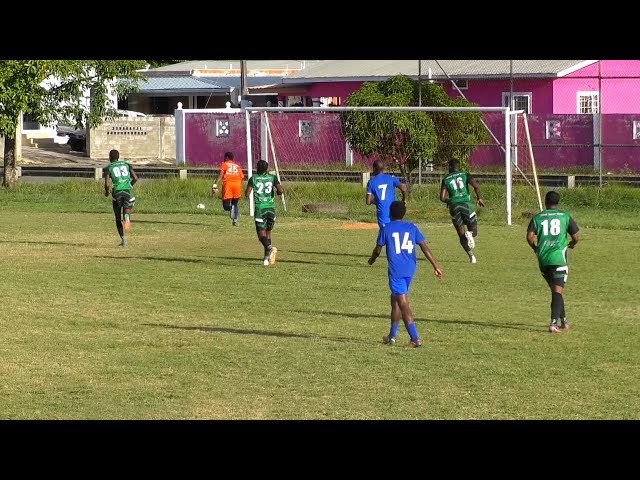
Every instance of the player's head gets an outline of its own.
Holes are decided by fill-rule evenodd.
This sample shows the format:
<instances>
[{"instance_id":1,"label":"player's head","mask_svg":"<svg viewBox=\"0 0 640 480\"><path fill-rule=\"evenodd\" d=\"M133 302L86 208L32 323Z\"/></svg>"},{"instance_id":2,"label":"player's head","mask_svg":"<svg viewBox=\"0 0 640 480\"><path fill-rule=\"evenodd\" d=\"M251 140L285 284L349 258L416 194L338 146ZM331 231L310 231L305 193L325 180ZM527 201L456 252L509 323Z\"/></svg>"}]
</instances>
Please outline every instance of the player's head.
<instances>
[{"instance_id":1,"label":"player's head","mask_svg":"<svg viewBox=\"0 0 640 480\"><path fill-rule=\"evenodd\" d=\"M116 149L111 149L109 153L109 161L111 162L118 161L119 159L119 151Z\"/></svg>"},{"instance_id":2,"label":"player's head","mask_svg":"<svg viewBox=\"0 0 640 480\"><path fill-rule=\"evenodd\" d=\"M231 160L235 159L234 158L234 156L232 152L225 152L224 157L224 161Z\"/></svg>"},{"instance_id":3,"label":"player's head","mask_svg":"<svg viewBox=\"0 0 640 480\"><path fill-rule=\"evenodd\" d=\"M257 172L260 174L266 173L268 169L268 162L264 160L259 160L256 165Z\"/></svg>"},{"instance_id":4,"label":"player's head","mask_svg":"<svg viewBox=\"0 0 640 480\"><path fill-rule=\"evenodd\" d=\"M373 170L376 174L381 172L384 171L384 164L382 160L375 160L373 163Z\"/></svg>"},{"instance_id":5,"label":"player's head","mask_svg":"<svg viewBox=\"0 0 640 480\"><path fill-rule=\"evenodd\" d=\"M457 160L451 160L449 163L449 172L451 173L459 171L460 167L460 162Z\"/></svg>"},{"instance_id":6,"label":"player's head","mask_svg":"<svg viewBox=\"0 0 640 480\"><path fill-rule=\"evenodd\" d=\"M393 201L390 206L390 218L393 220L401 220L406 213L406 206L404 202L400 201Z\"/></svg>"},{"instance_id":7,"label":"player's head","mask_svg":"<svg viewBox=\"0 0 640 480\"><path fill-rule=\"evenodd\" d=\"M545 198L545 204L547 208L549 208L554 207L558 205L560 200L560 195L555 191L550 191L546 193Z\"/></svg>"}]
</instances>

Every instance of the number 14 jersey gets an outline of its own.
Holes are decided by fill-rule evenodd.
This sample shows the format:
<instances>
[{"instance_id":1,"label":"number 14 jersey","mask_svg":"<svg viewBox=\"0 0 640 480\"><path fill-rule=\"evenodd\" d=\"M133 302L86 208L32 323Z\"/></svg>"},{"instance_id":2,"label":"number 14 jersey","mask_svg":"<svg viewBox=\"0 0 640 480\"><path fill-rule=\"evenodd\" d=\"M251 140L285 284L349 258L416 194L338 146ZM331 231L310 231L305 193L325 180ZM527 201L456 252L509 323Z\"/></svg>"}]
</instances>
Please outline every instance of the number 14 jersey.
<instances>
[{"instance_id":1,"label":"number 14 jersey","mask_svg":"<svg viewBox=\"0 0 640 480\"><path fill-rule=\"evenodd\" d=\"M398 220L393 220L380 229L377 240L377 246L385 246L386 254L388 262L388 274L390 278L395 278L412 277L416 270L416 245L426 239L415 224L409 222Z\"/></svg>"}]
</instances>

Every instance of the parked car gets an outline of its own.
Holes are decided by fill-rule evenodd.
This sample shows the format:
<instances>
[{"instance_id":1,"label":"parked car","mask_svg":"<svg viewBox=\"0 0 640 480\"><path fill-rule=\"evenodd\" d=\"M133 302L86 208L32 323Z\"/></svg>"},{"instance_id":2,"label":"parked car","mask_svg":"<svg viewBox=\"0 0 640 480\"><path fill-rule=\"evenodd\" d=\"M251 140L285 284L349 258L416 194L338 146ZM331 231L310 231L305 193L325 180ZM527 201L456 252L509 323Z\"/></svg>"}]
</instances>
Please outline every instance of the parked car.
<instances>
[{"instance_id":1,"label":"parked car","mask_svg":"<svg viewBox=\"0 0 640 480\"><path fill-rule=\"evenodd\" d=\"M66 136L68 139L66 143L70 146L72 151L86 151L86 145L87 129L78 129L72 126L61 124L56 125L56 132L57 136L62 137ZM145 117L145 113L127 110L117 110L117 116L122 117Z\"/></svg>"}]
</instances>

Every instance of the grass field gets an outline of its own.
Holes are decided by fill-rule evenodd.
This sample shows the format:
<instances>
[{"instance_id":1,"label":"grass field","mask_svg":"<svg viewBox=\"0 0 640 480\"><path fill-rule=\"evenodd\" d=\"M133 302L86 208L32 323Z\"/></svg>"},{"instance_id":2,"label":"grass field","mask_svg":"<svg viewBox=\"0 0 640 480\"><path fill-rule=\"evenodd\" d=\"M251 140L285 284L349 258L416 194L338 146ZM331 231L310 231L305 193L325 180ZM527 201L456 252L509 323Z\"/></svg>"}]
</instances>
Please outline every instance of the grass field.
<instances>
[{"instance_id":1,"label":"grass field","mask_svg":"<svg viewBox=\"0 0 640 480\"><path fill-rule=\"evenodd\" d=\"M389 331L389 296L384 255L371 267L366 261L374 245L376 229L354 228L354 223L374 220L373 208L365 206L363 188L338 185L351 209L340 218L297 213L306 187L290 188L288 215L280 215L272 237L280 252L275 266L261 266L262 250L244 202L239 227L233 228L217 202L206 196L210 182L159 180L139 185L128 248L120 248L109 201L101 194L101 185L90 181L32 185L0 191L0 288L3 294L1 311L0 419L639 419L640 413L638 254L640 248L637 192L598 193L595 207L588 190L563 191L564 204L582 228L581 241L570 255L570 274L564 297L572 330L555 336L547 332L550 296L525 239L526 219L515 217L515 225L504 225L500 189L486 189L487 209L481 212L475 265L470 265L446 216L445 207L434 199L434 188L414 192L406 219L417 222L444 271L444 279L436 280L426 259L420 257L410 297L419 333L425 342L423 349L407 349L408 336L401 325L396 346L383 346L380 338ZM208 205L204 212L194 208L201 200Z\"/></svg>"}]
</instances>

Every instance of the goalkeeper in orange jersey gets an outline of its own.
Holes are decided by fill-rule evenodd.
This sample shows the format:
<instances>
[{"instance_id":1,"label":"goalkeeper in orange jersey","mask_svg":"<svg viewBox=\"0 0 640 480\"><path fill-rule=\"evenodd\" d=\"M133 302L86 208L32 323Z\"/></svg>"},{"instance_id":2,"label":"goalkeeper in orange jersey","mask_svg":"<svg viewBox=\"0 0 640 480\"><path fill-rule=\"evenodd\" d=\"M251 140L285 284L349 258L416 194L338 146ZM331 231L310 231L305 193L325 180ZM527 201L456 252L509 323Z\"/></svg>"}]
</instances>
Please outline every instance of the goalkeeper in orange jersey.
<instances>
[{"instance_id":1,"label":"goalkeeper in orange jersey","mask_svg":"<svg viewBox=\"0 0 640 480\"><path fill-rule=\"evenodd\" d=\"M237 227L239 214L238 203L241 196L242 182L244 178L244 174L241 167L234 161L234 156L232 152L225 152L224 159L221 165L219 174L212 186L212 193L214 196L218 194L218 184L222 182L222 194L223 210L228 211L232 221L232 225Z\"/></svg>"}]
</instances>

